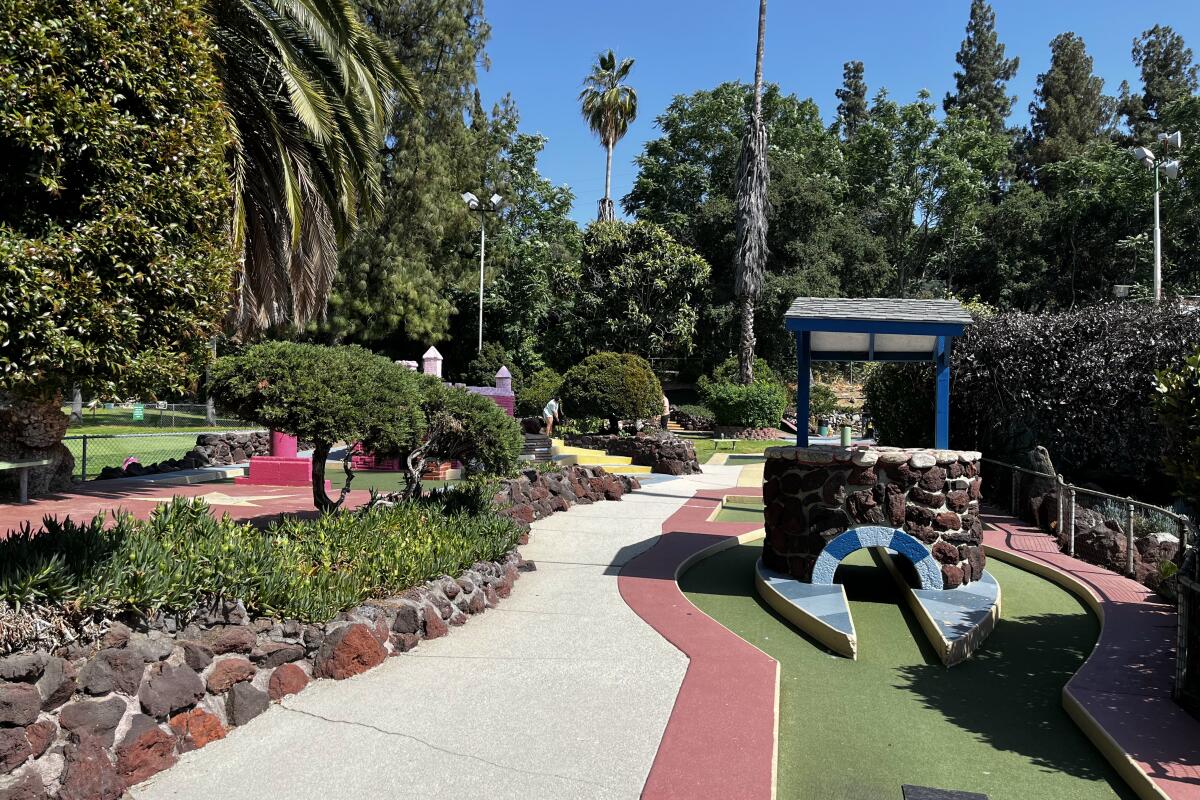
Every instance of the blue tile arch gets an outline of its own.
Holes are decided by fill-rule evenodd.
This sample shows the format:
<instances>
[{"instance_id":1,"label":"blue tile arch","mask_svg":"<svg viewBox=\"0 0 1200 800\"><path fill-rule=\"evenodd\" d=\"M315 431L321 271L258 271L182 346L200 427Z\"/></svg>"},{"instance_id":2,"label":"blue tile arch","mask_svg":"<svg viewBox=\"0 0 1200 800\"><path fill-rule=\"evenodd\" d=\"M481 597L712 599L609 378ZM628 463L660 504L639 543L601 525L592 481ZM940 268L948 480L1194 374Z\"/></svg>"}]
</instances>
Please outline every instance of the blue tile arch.
<instances>
[{"instance_id":1,"label":"blue tile arch","mask_svg":"<svg viewBox=\"0 0 1200 800\"><path fill-rule=\"evenodd\" d=\"M922 589L944 589L941 571L930 550L918 540L900 529L877 526L866 526L848 530L828 542L818 557L813 569L811 583L815 585L833 585L836 571L842 560L853 551L869 547L882 547L905 557L912 563L918 575Z\"/></svg>"}]
</instances>

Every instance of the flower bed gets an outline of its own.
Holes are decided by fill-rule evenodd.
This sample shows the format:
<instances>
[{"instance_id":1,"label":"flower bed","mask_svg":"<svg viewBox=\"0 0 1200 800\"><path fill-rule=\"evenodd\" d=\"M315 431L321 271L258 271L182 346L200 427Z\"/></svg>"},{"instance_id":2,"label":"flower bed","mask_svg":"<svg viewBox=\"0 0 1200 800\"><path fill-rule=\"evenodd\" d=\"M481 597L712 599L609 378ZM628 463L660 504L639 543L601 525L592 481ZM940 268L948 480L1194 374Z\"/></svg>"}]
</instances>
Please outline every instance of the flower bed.
<instances>
[{"instance_id":1,"label":"flower bed","mask_svg":"<svg viewBox=\"0 0 1200 800\"><path fill-rule=\"evenodd\" d=\"M118 800L125 789L174 764L180 754L207 745L318 678L344 679L368 670L428 639L438 638L507 597L521 571L533 568L513 548L532 520L577 503L616 498L637 484L600 471L576 467L549 474L528 473L510 481L474 482L418 502L379 503L371 510L282 523L263 530L228 520L214 520L202 501L176 499L143 523L124 516L105 529L101 518L85 525L49 520L44 532L19 531L0 543L0 652L12 653L0 659L0 797Z\"/></svg>"}]
</instances>

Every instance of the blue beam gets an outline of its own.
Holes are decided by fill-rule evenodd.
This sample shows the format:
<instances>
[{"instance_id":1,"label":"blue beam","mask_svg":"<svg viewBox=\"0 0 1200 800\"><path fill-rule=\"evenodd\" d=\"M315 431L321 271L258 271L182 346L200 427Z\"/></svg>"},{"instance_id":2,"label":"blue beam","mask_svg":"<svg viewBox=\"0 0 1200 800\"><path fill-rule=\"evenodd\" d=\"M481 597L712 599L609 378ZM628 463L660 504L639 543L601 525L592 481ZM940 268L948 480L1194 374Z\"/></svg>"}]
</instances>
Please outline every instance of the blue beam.
<instances>
[{"instance_id":1,"label":"blue beam","mask_svg":"<svg viewBox=\"0 0 1200 800\"><path fill-rule=\"evenodd\" d=\"M950 355L951 339L943 336L938 338L936 358L936 400L934 442L936 448L943 449L949 449L949 402L950 380Z\"/></svg>"},{"instance_id":2,"label":"blue beam","mask_svg":"<svg viewBox=\"0 0 1200 800\"><path fill-rule=\"evenodd\" d=\"M796 398L797 420L797 447L808 447L808 428L810 397L810 356L811 334L805 331L795 333L797 352L797 391Z\"/></svg>"},{"instance_id":3,"label":"blue beam","mask_svg":"<svg viewBox=\"0 0 1200 800\"><path fill-rule=\"evenodd\" d=\"M907 322L875 320L786 318L786 328L791 331L839 332L944 336L961 336L965 329L965 323Z\"/></svg>"}]
</instances>

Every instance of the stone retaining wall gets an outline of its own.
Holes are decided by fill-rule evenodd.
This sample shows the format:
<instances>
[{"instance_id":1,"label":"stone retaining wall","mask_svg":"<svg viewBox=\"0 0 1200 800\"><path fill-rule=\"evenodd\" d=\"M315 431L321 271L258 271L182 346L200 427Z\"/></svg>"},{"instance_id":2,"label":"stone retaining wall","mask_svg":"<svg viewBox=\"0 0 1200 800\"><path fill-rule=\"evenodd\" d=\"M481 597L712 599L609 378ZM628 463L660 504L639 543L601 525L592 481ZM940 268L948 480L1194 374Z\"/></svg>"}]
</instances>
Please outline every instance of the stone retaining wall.
<instances>
[{"instance_id":1,"label":"stone retaining wall","mask_svg":"<svg viewBox=\"0 0 1200 800\"><path fill-rule=\"evenodd\" d=\"M766 567L808 581L818 555L829 541L849 528L865 525L880 525L901 528L929 547L941 568L945 589L953 588L979 578L985 566L979 510L981 477L979 452L876 447L843 448L835 446L812 446L808 448L768 447L764 469L765 539L763 559Z\"/></svg>"},{"instance_id":2,"label":"stone retaining wall","mask_svg":"<svg viewBox=\"0 0 1200 800\"><path fill-rule=\"evenodd\" d=\"M370 600L324 624L265 618L251 619L241 603L226 603L183 616L160 615L153 620L130 614L92 626L87 641L0 658L0 800L118 800L127 788L175 764L180 754L203 747L264 712L270 703L303 690L313 679L344 679L366 671L428 639L439 638L508 597L521 572L536 569L514 550L498 561L477 563L456 577L445 575L394 597ZM528 473L506 483L496 502L513 505L501 511L524 524L580 503L617 499L638 485L636 480L608 474L603 470L574 467L550 474Z\"/></svg>"},{"instance_id":3,"label":"stone retaining wall","mask_svg":"<svg viewBox=\"0 0 1200 800\"><path fill-rule=\"evenodd\" d=\"M633 464L650 467L653 473L676 475L698 474L702 472L693 445L690 441L655 428L652 432L640 432L633 436L626 436L614 434L599 434L568 437L568 443L573 446L600 450L610 455L630 457Z\"/></svg>"}]
</instances>

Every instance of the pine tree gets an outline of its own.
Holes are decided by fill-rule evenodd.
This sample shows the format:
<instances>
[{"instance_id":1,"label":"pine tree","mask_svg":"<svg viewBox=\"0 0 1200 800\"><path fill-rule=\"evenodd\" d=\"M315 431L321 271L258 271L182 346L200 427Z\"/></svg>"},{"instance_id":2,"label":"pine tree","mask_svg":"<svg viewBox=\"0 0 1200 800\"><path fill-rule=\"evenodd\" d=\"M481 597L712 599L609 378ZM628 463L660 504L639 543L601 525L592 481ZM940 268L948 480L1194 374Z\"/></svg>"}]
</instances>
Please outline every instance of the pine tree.
<instances>
[{"instance_id":1,"label":"pine tree","mask_svg":"<svg viewBox=\"0 0 1200 800\"><path fill-rule=\"evenodd\" d=\"M1133 40L1132 55L1134 64L1140 69L1144 92L1140 96L1131 94L1127 84L1122 85L1120 109L1135 137L1141 139L1152 135L1160 129L1158 122L1165 106L1174 101L1192 94L1198 89L1198 67L1193 61L1193 51L1185 45L1184 39L1169 26L1156 25Z\"/></svg>"},{"instance_id":2,"label":"pine tree","mask_svg":"<svg viewBox=\"0 0 1200 800\"><path fill-rule=\"evenodd\" d=\"M460 196L465 191L492 193L488 187L477 185L487 148L481 140L490 126L475 103L476 65L487 61L483 48L491 32L483 17L483 0L379 0L366 8L369 25L394 46L396 54L415 76L425 104L419 112L403 106L394 112L382 156L384 199L378 222L360 231L340 255L338 276L330 299L327 319L315 334L324 340L359 343L440 341L447 333L454 311L454 292L477 281L479 216L470 213Z\"/></svg>"},{"instance_id":3,"label":"pine tree","mask_svg":"<svg viewBox=\"0 0 1200 800\"><path fill-rule=\"evenodd\" d=\"M972 0L966 36L956 56L956 61L962 70L955 72L956 92L947 94L942 105L947 113L956 108L973 108L975 114L986 120L990 128L997 132L1003 130L1016 98L1007 94L1007 82L1015 76L1019 62L1019 58L1005 59L1005 45L998 41L995 26L995 12L985 0Z\"/></svg>"},{"instance_id":4,"label":"pine tree","mask_svg":"<svg viewBox=\"0 0 1200 800\"><path fill-rule=\"evenodd\" d=\"M1103 80L1093 74L1093 59L1087 53L1083 39L1069 31L1056 37L1051 41L1051 62L1048 71L1038 76L1034 102L1030 104L1031 126L1030 159L1036 166L1061 160L1082 150L1083 146L1101 135L1110 118L1109 99L1102 94Z\"/></svg>"},{"instance_id":5,"label":"pine tree","mask_svg":"<svg viewBox=\"0 0 1200 800\"><path fill-rule=\"evenodd\" d=\"M843 75L843 86L834 93L839 101L838 110L838 124L844 139L848 141L854 137L859 127L868 120L867 86L864 77L864 65L862 61L849 61L844 64Z\"/></svg>"}]
</instances>

